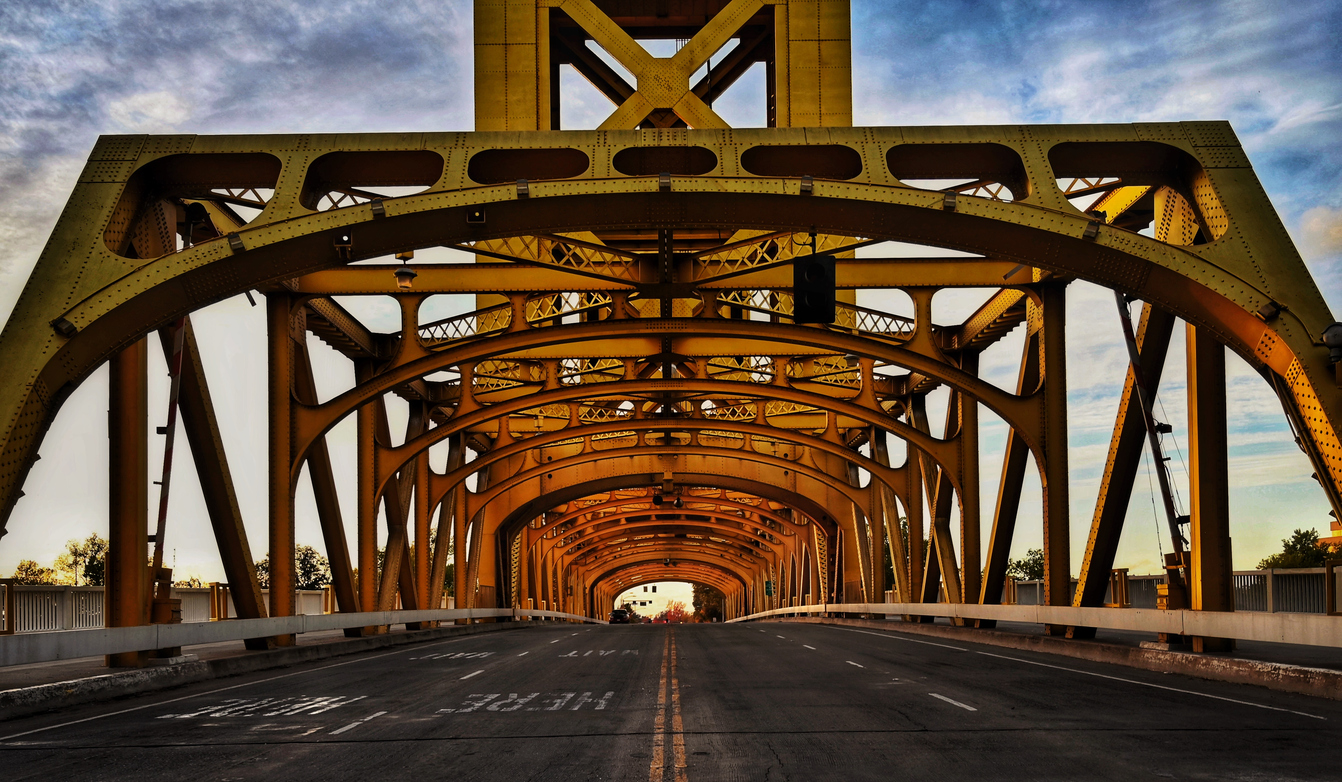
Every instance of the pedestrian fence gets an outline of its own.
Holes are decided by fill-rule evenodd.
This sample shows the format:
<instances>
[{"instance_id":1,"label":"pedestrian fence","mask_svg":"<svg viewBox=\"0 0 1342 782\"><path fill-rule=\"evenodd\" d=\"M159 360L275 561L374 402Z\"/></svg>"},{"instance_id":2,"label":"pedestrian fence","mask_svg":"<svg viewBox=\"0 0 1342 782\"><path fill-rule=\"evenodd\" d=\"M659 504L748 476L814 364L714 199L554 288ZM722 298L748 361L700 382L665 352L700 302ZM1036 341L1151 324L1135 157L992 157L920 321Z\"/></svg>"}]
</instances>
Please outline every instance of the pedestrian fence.
<instances>
[{"instance_id":1,"label":"pedestrian fence","mask_svg":"<svg viewBox=\"0 0 1342 782\"><path fill-rule=\"evenodd\" d=\"M1325 567L1314 568L1237 571L1233 574L1235 610L1252 612L1328 614L1328 587ZM1164 575L1128 575L1123 571L1115 571L1123 574L1121 578L1112 578L1104 603L1114 607L1156 608L1158 587L1167 583ZM1003 599L1003 603L1023 605L1044 605L1044 582L1036 580L1016 582L1004 591L1004 598L1014 596L1014 600ZM1126 581L1127 602L1117 601L1113 598L1114 586ZM1077 581L1072 579L1069 599L1075 595ZM1342 593L1334 583L1335 596L1342 599Z\"/></svg>"}]
</instances>

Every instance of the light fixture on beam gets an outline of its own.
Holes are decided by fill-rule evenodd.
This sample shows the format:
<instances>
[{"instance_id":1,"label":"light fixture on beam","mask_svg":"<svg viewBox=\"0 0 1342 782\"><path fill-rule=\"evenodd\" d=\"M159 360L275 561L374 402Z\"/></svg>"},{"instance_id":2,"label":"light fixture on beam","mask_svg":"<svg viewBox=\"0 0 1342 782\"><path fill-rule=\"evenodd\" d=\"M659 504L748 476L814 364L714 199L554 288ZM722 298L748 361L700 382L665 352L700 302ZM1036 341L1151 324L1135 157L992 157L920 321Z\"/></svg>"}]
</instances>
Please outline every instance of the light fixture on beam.
<instances>
[{"instance_id":1,"label":"light fixture on beam","mask_svg":"<svg viewBox=\"0 0 1342 782\"><path fill-rule=\"evenodd\" d=\"M402 290L408 290L412 289L414 281L418 275L407 263L414 258L414 251L408 251L396 254L396 259L403 264L393 272L396 279L398 288Z\"/></svg>"}]
</instances>

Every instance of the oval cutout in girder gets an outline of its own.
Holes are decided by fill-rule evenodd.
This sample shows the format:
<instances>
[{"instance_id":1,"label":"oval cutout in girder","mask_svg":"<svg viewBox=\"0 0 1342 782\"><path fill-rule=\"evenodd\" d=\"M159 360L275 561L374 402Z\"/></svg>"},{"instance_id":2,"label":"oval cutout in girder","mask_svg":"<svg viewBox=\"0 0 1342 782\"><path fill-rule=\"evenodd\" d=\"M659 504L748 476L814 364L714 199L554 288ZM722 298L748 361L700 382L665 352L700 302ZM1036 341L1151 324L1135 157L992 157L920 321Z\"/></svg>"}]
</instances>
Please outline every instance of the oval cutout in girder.
<instances>
[{"instance_id":1,"label":"oval cutout in girder","mask_svg":"<svg viewBox=\"0 0 1342 782\"><path fill-rule=\"evenodd\" d=\"M492 184L513 183L520 179L533 180L550 180L576 177L586 172L590 164L589 156L581 150L570 148L550 148L546 149L488 149L475 154L470 159L467 172L470 179L479 184Z\"/></svg>"},{"instance_id":2,"label":"oval cutout in girder","mask_svg":"<svg viewBox=\"0 0 1342 782\"><path fill-rule=\"evenodd\" d=\"M707 174L718 166L717 156L709 149L697 146L650 146L627 148L615 153L612 164L618 172L631 176L645 176L667 173L684 176L697 176Z\"/></svg>"},{"instance_id":3,"label":"oval cutout in girder","mask_svg":"<svg viewBox=\"0 0 1342 782\"><path fill-rule=\"evenodd\" d=\"M1009 189L1014 201L1029 195L1029 180L1020 156L1010 147L993 143L907 143L891 147L886 154L886 162L891 174L900 181L933 180L963 180L1000 183Z\"/></svg>"},{"instance_id":4,"label":"oval cutout in girder","mask_svg":"<svg viewBox=\"0 0 1342 782\"><path fill-rule=\"evenodd\" d=\"M741 157L741 166L755 176L799 177L808 175L818 179L849 180L859 175L864 170L861 155L850 147L842 145L759 145L746 150Z\"/></svg>"}]
</instances>

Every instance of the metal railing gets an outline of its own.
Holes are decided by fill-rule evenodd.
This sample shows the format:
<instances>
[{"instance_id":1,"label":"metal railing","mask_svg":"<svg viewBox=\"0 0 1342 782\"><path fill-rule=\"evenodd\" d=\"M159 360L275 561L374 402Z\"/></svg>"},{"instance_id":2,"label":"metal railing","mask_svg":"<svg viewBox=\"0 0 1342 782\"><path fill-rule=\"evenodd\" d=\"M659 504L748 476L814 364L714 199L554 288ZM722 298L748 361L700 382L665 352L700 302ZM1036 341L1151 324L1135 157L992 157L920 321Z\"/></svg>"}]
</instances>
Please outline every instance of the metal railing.
<instances>
[{"instance_id":1,"label":"metal railing","mask_svg":"<svg viewBox=\"0 0 1342 782\"><path fill-rule=\"evenodd\" d=\"M1325 568L1318 568L1235 571L1234 579L1235 611L1246 612L1326 614L1327 610L1327 589ZM1130 607L1136 608L1156 608L1157 587L1165 583L1165 575L1127 576ZM1043 605L1043 581L1019 581L1015 583L1015 605ZM1074 595L1077 582L1072 580L1070 597ZM1106 603L1113 602L1111 597L1106 596Z\"/></svg>"},{"instance_id":2,"label":"metal railing","mask_svg":"<svg viewBox=\"0 0 1342 782\"><path fill-rule=\"evenodd\" d=\"M997 621L1096 628L1305 645L1342 647L1342 617L1295 613L1229 612L1127 608L1100 608L1063 606L903 603L846 603L790 607L763 611L728 621L741 622L768 618L817 614L853 614L867 616L929 616L966 620L983 619Z\"/></svg>"}]
</instances>

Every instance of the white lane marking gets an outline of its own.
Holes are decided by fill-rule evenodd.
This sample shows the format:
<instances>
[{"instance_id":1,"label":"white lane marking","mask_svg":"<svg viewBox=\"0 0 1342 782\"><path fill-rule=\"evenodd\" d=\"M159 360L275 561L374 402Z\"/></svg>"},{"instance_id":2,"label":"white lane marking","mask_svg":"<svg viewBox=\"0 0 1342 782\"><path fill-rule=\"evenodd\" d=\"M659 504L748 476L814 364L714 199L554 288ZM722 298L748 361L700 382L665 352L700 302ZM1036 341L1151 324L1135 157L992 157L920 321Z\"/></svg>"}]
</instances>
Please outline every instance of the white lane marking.
<instances>
[{"instance_id":1,"label":"white lane marking","mask_svg":"<svg viewBox=\"0 0 1342 782\"><path fill-rule=\"evenodd\" d=\"M808 649L815 650L817 648L809 645L803 644L804 647Z\"/></svg>"},{"instance_id":2,"label":"white lane marking","mask_svg":"<svg viewBox=\"0 0 1342 782\"><path fill-rule=\"evenodd\" d=\"M1120 677L1018 658L979 651L980 655L1085 675L1191 695L1269 710L1290 713L1325 721L1329 718L1299 711L1221 696Z\"/></svg>"},{"instance_id":3,"label":"white lane marking","mask_svg":"<svg viewBox=\"0 0 1342 782\"><path fill-rule=\"evenodd\" d=\"M558 643L558 642L563 639L556 639L550 642L551 644Z\"/></svg>"},{"instance_id":4,"label":"white lane marking","mask_svg":"<svg viewBox=\"0 0 1342 782\"><path fill-rule=\"evenodd\" d=\"M189 712L159 715L156 719L182 719L202 717L219 718L239 716L248 717L261 716L265 717L298 715L306 712L311 715L323 713L360 700L367 696L347 697L343 696L299 697L283 697L237 698L228 699L220 704L201 707Z\"/></svg>"},{"instance_id":5,"label":"white lane marking","mask_svg":"<svg viewBox=\"0 0 1342 782\"><path fill-rule=\"evenodd\" d=\"M855 666L860 668L864 668L866 667L862 665L852 661L845 661L847 664Z\"/></svg>"},{"instance_id":6,"label":"white lane marking","mask_svg":"<svg viewBox=\"0 0 1342 782\"><path fill-rule=\"evenodd\" d=\"M463 680L471 678L483 672L483 668L482 670L478 670L464 676L458 680Z\"/></svg>"},{"instance_id":7,"label":"white lane marking","mask_svg":"<svg viewBox=\"0 0 1342 782\"><path fill-rule=\"evenodd\" d=\"M964 648L943 644L902 637L885 633L872 632L847 628L830 626L830 629L866 634L889 639L926 645L950 649L958 651L967 652L971 650Z\"/></svg>"},{"instance_id":8,"label":"white lane marking","mask_svg":"<svg viewBox=\"0 0 1342 782\"><path fill-rule=\"evenodd\" d=\"M785 637L780 635L776 635L776 637L782 639L786 640L786 638Z\"/></svg>"},{"instance_id":9,"label":"white lane marking","mask_svg":"<svg viewBox=\"0 0 1342 782\"><path fill-rule=\"evenodd\" d=\"M196 698L293 677L395 655L407 652L403 649L377 655L324 666L308 670L293 672L255 681L238 684L203 692L155 702L98 715L48 726L0 737L1 742L33 734L138 711ZM455 638L423 646L425 648L468 640L465 638Z\"/></svg>"},{"instance_id":10,"label":"white lane marking","mask_svg":"<svg viewBox=\"0 0 1342 782\"><path fill-rule=\"evenodd\" d=\"M528 652L530 651L527 651L523 652L516 656L524 656L530 653Z\"/></svg>"},{"instance_id":11,"label":"white lane marking","mask_svg":"<svg viewBox=\"0 0 1342 782\"><path fill-rule=\"evenodd\" d=\"M339 735L369 721L387 713L386 711L380 711L360 720L358 720L333 731L331 731L330 735Z\"/></svg>"},{"instance_id":12,"label":"white lane marking","mask_svg":"<svg viewBox=\"0 0 1342 782\"><path fill-rule=\"evenodd\" d=\"M978 710L976 708L936 693L929 692L928 695L971 712Z\"/></svg>"}]
</instances>

